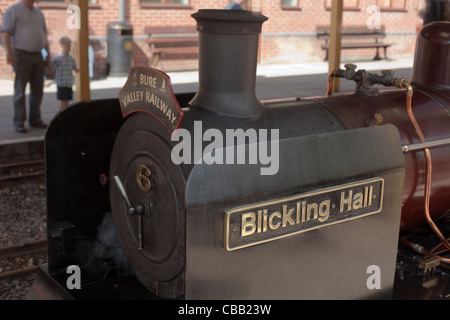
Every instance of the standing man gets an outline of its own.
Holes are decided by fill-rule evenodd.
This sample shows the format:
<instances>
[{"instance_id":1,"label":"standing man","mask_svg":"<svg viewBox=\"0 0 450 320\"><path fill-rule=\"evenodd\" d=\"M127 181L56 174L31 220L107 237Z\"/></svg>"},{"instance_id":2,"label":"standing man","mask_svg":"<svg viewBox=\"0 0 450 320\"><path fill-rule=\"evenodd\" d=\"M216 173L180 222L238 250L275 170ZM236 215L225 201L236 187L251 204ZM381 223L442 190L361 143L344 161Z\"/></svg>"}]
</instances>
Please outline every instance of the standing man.
<instances>
[{"instance_id":1,"label":"standing man","mask_svg":"<svg viewBox=\"0 0 450 320\"><path fill-rule=\"evenodd\" d=\"M239 0L235 1L232 1L224 7L224 9L231 10L243 10L243 8L242 6L244 2L244 0Z\"/></svg>"},{"instance_id":2,"label":"standing man","mask_svg":"<svg viewBox=\"0 0 450 320\"><path fill-rule=\"evenodd\" d=\"M48 54L44 63L41 51L44 47L48 53L50 52L48 46L47 30L44 17L40 9L34 6L35 0L23 0L13 5L5 12L1 29L4 46L6 50L7 63L12 65L15 72L14 93L13 101L14 113L13 124L17 132L26 132L24 124L26 117L26 101L25 91L27 83L30 83L29 108L29 126L46 129L47 125L41 119L40 107L43 95L43 88L45 65L50 66L50 54Z\"/></svg>"}]
</instances>

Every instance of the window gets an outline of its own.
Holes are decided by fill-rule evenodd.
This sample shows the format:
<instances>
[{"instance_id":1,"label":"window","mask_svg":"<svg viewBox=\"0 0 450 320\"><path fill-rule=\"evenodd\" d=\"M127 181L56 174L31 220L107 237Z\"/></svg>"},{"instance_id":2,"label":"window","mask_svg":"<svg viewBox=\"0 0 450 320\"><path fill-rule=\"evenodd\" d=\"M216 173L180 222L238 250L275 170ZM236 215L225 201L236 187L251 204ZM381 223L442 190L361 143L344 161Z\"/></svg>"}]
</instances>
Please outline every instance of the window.
<instances>
[{"instance_id":1,"label":"window","mask_svg":"<svg viewBox=\"0 0 450 320\"><path fill-rule=\"evenodd\" d=\"M406 0L377 0L377 4L380 8L382 10L403 11L404 11L406 6Z\"/></svg>"},{"instance_id":2,"label":"window","mask_svg":"<svg viewBox=\"0 0 450 320\"><path fill-rule=\"evenodd\" d=\"M41 8L52 9L65 9L69 6L73 4L71 0L41 0L40 2L36 1L35 5L36 5ZM88 0L89 8L98 7L97 2L98 4L98 0Z\"/></svg>"},{"instance_id":3,"label":"window","mask_svg":"<svg viewBox=\"0 0 450 320\"><path fill-rule=\"evenodd\" d=\"M282 6L298 7L299 5L299 0L282 0L281 2Z\"/></svg>"},{"instance_id":4,"label":"window","mask_svg":"<svg viewBox=\"0 0 450 320\"><path fill-rule=\"evenodd\" d=\"M281 0L281 5L282 9L290 9L299 10L300 8L300 0Z\"/></svg>"},{"instance_id":5,"label":"window","mask_svg":"<svg viewBox=\"0 0 450 320\"><path fill-rule=\"evenodd\" d=\"M188 0L140 0L141 9L142 8L162 8L160 9L169 8L189 9L193 8L190 5L190 1Z\"/></svg>"},{"instance_id":6,"label":"window","mask_svg":"<svg viewBox=\"0 0 450 320\"><path fill-rule=\"evenodd\" d=\"M141 3L156 4L178 4L187 5L189 4L189 0L141 0Z\"/></svg>"},{"instance_id":7,"label":"window","mask_svg":"<svg viewBox=\"0 0 450 320\"><path fill-rule=\"evenodd\" d=\"M72 1L70 0L42 0L42 2L66 2L68 3ZM88 0L88 3L92 4L96 4L97 2L97 0Z\"/></svg>"},{"instance_id":8,"label":"window","mask_svg":"<svg viewBox=\"0 0 450 320\"><path fill-rule=\"evenodd\" d=\"M346 10L354 11L359 10L359 0L343 0L343 9ZM331 10L332 2L332 0L325 0L325 6L327 10Z\"/></svg>"}]
</instances>

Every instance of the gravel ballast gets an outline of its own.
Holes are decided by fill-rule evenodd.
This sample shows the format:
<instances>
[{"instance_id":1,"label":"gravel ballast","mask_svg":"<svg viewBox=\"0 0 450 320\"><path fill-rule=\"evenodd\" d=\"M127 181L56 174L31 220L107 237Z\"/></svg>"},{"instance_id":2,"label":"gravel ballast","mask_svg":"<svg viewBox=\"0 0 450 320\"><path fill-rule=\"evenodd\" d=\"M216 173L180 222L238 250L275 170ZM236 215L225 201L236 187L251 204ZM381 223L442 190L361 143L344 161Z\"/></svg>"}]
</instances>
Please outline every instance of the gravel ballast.
<instances>
[{"instance_id":1,"label":"gravel ballast","mask_svg":"<svg viewBox=\"0 0 450 320\"><path fill-rule=\"evenodd\" d=\"M46 238L46 195L44 177L38 179L24 180L0 184L0 247L4 247L14 245L18 245L29 242ZM19 300L23 299L34 280L36 273L31 273L26 275L0 280L0 300ZM47 256L45 252L0 260L0 274L39 265L47 262Z\"/></svg>"}]
</instances>

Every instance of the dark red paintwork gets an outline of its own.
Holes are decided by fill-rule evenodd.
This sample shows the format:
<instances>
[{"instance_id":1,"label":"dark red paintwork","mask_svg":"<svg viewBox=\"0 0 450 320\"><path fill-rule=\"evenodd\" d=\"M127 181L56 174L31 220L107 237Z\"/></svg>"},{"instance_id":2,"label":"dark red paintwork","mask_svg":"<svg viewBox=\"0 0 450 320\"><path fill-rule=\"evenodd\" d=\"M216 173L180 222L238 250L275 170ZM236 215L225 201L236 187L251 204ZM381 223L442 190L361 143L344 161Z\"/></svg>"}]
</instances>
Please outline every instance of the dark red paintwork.
<instances>
[{"instance_id":1,"label":"dark red paintwork","mask_svg":"<svg viewBox=\"0 0 450 320\"><path fill-rule=\"evenodd\" d=\"M425 141L450 138L450 22L433 22L425 26L421 31L417 41L416 55L411 82L414 88L414 93L412 101L412 110L425 137ZM380 92L379 96L367 96L351 94L342 95L325 98L312 98L331 109L350 129L366 127L377 112L384 116L382 125L391 124L398 128L402 144L420 143L420 141L407 115L406 108L406 91L393 89ZM405 153L405 180L403 190L403 205L401 221L401 229L405 230L425 223L424 196L426 163L423 149ZM432 160L432 180L430 206L430 214L433 219L439 218L450 210L450 144L430 149Z\"/></svg>"}]
</instances>

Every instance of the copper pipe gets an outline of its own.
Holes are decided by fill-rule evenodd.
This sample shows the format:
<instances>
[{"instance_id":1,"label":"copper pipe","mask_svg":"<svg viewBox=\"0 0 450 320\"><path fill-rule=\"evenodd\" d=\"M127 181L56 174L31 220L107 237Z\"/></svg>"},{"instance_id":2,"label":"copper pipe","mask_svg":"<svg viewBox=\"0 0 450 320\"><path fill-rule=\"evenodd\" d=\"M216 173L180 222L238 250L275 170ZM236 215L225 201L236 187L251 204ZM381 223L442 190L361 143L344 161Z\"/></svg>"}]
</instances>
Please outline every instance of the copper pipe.
<instances>
[{"instance_id":1,"label":"copper pipe","mask_svg":"<svg viewBox=\"0 0 450 320\"><path fill-rule=\"evenodd\" d=\"M450 259L439 256L427 250L422 246L411 242L403 238L399 238L399 243L404 245L419 253L420 253L429 257L437 257L441 262L446 264L450 264Z\"/></svg>"},{"instance_id":2,"label":"copper pipe","mask_svg":"<svg viewBox=\"0 0 450 320\"><path fill-rule=\"evenodd\" d=\"M450 244L436 225L432 219L430 213L429 209L430 205L431 187L432 165L431 155L428 147L424 149L426 161L426 175L425 192L424 196L425 200L425 216L428 223L436 235L445 246L450 251ZM404 79L399 79L395 82L398 87L405 88L407 93L406 96L406 108L408 116L413 126L415 131L419 138L422 144L425 140L424 135L412 111L412 103L413 89L410 83Z\"/></svg>"},{"instance_id":3,"label":"copper pipe","mask_svg":"<svg viewBox=\"0 0 450 320\"><path fill-rule=\"evenodd\" d=\"M442 243L438 243L440 244L437 244L434 248L430 250L433 254L440 254L438 253L443 252L447 250L443 244ZM448 238L447 241L450 241L450 238Z\"/></svg>"},{"instance_id":4,"label":"copper pipe","mask_svg":"<svg viewBox=\"0 0 450 320\"><path fill-rule=\"evenodd\" d=\"M327 90L326 95L327 97L331 95L333 90L333 84L334 78L336 74L336 70L330 72L329 71L328 77Z\"/></svg>"}]
</instances>

